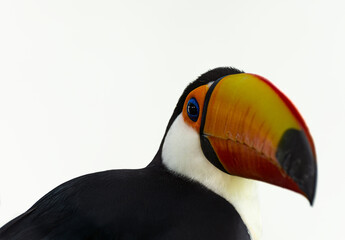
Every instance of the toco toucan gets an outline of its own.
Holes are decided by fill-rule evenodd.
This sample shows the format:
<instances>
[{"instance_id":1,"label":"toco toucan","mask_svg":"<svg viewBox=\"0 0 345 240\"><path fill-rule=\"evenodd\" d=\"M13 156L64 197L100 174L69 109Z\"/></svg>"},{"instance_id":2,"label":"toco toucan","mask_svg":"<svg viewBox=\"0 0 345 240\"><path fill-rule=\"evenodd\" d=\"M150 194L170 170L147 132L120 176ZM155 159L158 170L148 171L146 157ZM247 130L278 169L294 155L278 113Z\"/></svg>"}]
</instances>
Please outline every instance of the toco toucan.
<instances>
[{"instance_id":1,"label":"toco toucan","mask_svg":"<svg viewBox=\"0 0 345 240\"><path fill-rule=\"evenodd\" d=\"M260 236L260 221L255 180L266 182L300 193L312 203L315 195L317 172L316 155L312 137L302 117L288 98L266 79L258 75L245 73L236 69L224 67L210 70L188 85L179 100L167 126L165 133L157 153L146 168L134 170L112 170L90 174L73 179L57 187L44 196L28 210L2 227L0 231L0 239L22 240L51 239L75 240L116 239L122 240L139 239L168 240L212 239L223 240L258 240Z\"/></svg>"}]
</instances>

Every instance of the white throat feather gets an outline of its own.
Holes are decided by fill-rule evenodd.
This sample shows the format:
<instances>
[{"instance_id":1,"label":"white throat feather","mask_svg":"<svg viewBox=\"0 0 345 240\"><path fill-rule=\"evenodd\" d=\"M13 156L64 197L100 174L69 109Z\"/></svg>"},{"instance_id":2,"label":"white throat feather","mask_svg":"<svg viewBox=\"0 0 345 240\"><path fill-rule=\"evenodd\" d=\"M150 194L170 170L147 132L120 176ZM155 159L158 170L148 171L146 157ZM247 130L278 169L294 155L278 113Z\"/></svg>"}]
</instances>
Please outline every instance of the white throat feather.
<instances>
[{"instance_id":1,"label":"white throat feather","mask_svg":"<svg viewBox=\"0 0 345 240\"><path fill-rule=\"evenodd\" d=\"M201 184L225 199L233 205L246 225L253 240L259 240L261 237L261 220L259 206L259 201L257 193L257 187L255 181L239 177L233 176L223 172L211 164L204 155L200 143L200 137L198 133L184 121L181 113L175 120L171 126L167 134L163 144L162 155L163 163L169 170L182 175Z\"/></svg>"}]
</instances>

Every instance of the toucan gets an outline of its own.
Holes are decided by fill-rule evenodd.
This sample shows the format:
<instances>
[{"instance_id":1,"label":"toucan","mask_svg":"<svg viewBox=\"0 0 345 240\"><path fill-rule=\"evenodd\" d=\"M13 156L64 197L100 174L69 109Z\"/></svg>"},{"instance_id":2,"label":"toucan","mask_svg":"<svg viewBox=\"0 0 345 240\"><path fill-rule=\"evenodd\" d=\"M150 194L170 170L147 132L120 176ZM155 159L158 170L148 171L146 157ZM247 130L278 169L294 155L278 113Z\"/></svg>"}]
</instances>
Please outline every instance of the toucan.
<instances>
[{"instance_id":1,"label":"toucan","mask_svg":"<svg viewBox=\"0 0 345 240\"><path fill-rule=\"evenodd\" d=\"M187 86L179 100L169 121L158 151L146 168L133 170L112 170L94 173L75 178L55 188L40 199L27 211L3 226L0 230L0 239L21 240L58 240L78 240L115 239L124 240L141 239L164 240L188 240L193 239L206 240L260 240L261 225L256 187L256 181L261 181L294 191L306 197L312 205L315 195L317 174L316 153L311 135L302 117L290 100L270 82L259 75L246 73L231 67L222 67L208 71Z\"/></svg>"}]
</instances>

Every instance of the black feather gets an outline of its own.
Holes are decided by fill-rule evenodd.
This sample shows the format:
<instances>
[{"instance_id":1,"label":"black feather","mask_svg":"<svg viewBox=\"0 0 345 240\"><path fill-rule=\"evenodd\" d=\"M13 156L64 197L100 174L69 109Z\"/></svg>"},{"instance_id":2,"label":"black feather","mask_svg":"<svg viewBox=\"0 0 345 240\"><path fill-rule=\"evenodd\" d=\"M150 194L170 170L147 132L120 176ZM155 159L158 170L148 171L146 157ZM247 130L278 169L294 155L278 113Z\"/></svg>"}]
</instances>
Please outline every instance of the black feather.
<instances>
[{"instance_id":1,"label":"black feather","mask_svg":"<svg viewBox=\"0 0 345 240\"><path fill-rule=\"evenodd\" d=\"M22 240L33 239L61 239L65 240L92 239L197 239L249 239L246 227L235 209L224 199L199 184L170 173L167 169L158 167L148 167L140 170L115 170L86 175L67 182L53 190L42 198L30 209L25 213L7 224L0 231L0 239Z\"/></svg>"}]
</instances>

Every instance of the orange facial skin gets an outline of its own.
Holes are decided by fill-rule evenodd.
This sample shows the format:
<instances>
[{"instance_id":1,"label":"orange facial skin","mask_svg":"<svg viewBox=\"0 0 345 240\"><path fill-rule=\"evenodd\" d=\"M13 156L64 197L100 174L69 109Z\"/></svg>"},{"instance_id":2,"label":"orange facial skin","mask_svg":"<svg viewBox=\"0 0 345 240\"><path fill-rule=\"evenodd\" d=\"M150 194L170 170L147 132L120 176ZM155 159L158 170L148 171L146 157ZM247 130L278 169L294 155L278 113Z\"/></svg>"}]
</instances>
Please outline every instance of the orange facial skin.
<instances>
[{"instance_id":1,"label":"orange facial skin","mask_svg":"<svg viewBox=\"0 0 345 240\"><path fill-rule=\"evenodd\" d=\"M208 85L204 85L195 89L191 92L188 95L184 104L182 114L185 122L192 127L198 132L200 131L201 120L203 108L206 94L209 88L209 86ZM199 116L196 122L192 121L189 117L187 113L187 106L188 102L191 98L195 98L197 101L199 105Z\"/></svg>"}]
</instances>

